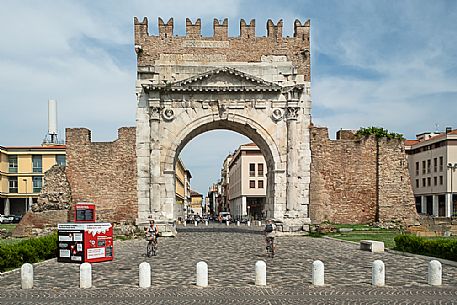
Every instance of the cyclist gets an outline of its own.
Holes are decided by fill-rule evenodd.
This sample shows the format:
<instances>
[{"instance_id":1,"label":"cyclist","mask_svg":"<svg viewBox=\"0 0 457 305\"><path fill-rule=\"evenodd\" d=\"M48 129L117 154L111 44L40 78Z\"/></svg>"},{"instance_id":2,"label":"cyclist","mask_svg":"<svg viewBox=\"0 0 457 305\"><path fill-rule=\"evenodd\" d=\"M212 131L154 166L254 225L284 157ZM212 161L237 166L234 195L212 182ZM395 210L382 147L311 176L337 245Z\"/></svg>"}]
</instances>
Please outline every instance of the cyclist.
<instances>
[{"instance_id":1,"label":"cyclist","mask_svg":"<svg viewBox=\"0 0 457 305\"><path fill-rule=\"evenodd\" d=\"M274 256L275 250L275 245L274 240L276 235L275 230L276 232L276 226L272 220L270 219L268 219L266 225L264 229L266 246L267 251L269 251L269 247L271 244L271 256Z\"/></svg>"},{"instance_id":2,"label":"cyclist","mask_svg":"<svg viewBox=\"0 0 457 305\"><path fill-rule=\"evenodd\" d=\"M149 226L146 231L146 236L149 243L150 244L154 243L155 244L155 248L157 248L158 242L158 237L159 231L157 225L156 225L154 220L150 220L150 222Z\"/></svg>"}]
</instances>

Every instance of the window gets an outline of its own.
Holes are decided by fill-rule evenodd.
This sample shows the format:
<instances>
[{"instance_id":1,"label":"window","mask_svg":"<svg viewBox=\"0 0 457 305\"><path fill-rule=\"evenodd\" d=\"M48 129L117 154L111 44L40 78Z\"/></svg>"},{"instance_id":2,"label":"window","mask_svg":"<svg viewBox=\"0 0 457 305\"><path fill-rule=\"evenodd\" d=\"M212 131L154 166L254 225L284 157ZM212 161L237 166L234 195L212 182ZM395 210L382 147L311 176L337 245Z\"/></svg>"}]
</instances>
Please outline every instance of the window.
<instances>
[{"instance_id":1,"label":"window","mask_svg":"<svg viewBox=\"0 0 457 305\"><path fill-rule=\"evenodd\" d=\"M443 156L440 156L439 159L439 171L442 172L443 170Z\"/></svg>"},{"instance_id":2,"label":"window","mask_svg":"<svg viewBox=\"0 0 457 305\"><path fill-rule=\"evenodd\" d=\"M425 174L426 172L426 161L424 161L426 160L422 161L422 174Z\"/></svg>"},{"instance_id":3,"label":"window","mask_svg":"<svg viewBox=\"0 0 457 305\"><path fill-rule=\"evenodd\" d=\"M41 173L42 171L42 156L40 155L34 155L33 157L32 155L32 159L33 171L35 173Z\"/></svg>"},{"instance_id":4,"label":"window","mask_svg":"<svg viewBox=\"0 0 457 305\"><path fill-rule=\"evenodd\" d=\"M419 162L416 162L415 165L415 171L417 177L419 174Z\"/></svg>"},{"instance_id":5,"label":"window","mask_svg":"<svg viewBox=\"0 0 457 305\"><path fill-rule=\"evenodd\" d=\"M251 177L255 177L255 163L250 163L249 166L249 176Z\"/></svg>"},{"instance_id":6,"label":"window","mask_svg":"<svg viewBox=\"0 0 457 305\"><path fill-rule=\"evenodd\" d=\"M258 188L264 188L264 181L263 180L259 180L258 183Z\"/></svg>"},{"instance_id":7,"label":"window","mask_svg":"<svg viewBox=\"0 0 457 305\"><path fill-rule=\"evenodd\" d=\"M425 187L426 187L426 179L424 178L422 178L422 186Z\"/></svg>"},{"instance_id":8,"label":"window","mask_svg":"<svg viewBox=\"0 0 457 305\"><path fill-rule=\"evenodd\" d=\"M431 185L431 177L428 177L427 180L427 186L430 187Z\"/></svg>"},{"instance_id":9,"label":"window","mask_svg":"<svg viewBox=\"0 0 457 305\"><path fill-rule=\"evenodd\" d=\"M416 188L419 188L420 186L419 179L416 179Z\"/></svg>"},{"instance_id":10,"label":"window","mask_svg":"<svg viewBox=\"0 0 457 305\"><path fill-rule=\"evenodd\" d=\"M443 176L440 176L439 179L440 183L439 181L440 185L443 185Z\"/></svg>"},{"instance_id":11,"label":"window","mask_svg":"<svg viewBox=\"0 0 457 305\"><path fill-rule=\"evenodd\" d=\"M434 186L437 186L438 177L434 177Z\"/></svg>"},{"instance_id":12,"label":"window","mask_svg":"<svg viewBox=\"0 0 457 305\"><path fill-rule=\"evenodd\" d=\"M255 184L256 186L255 181L256 180L251 180L249 181L250 187L251 188L255 188Z\"/></svg>"},{"instance_id":13,"label":"window","mask_svg":"<svg viewBox=\"0 0 457 305\"><path fill-rule=\"evenodd\" d=\"M16 177L10 177L8 178L9 182L9 192L12 193L18 193L18 178Z\"/></svg>"},{"instance_id":14,"label":"window","mask_svg":"<svg viewBox=\"0 0 457 305\"><path fill-rule=\"evenodd\" d=\"M437 172L437 158L432 159L434 160L433 164L434 162L434 172Z\"/></svg>"},{"instance_id":15,"label":"window","mask_svg":"<svg viewBox=\"0 0 457 305\"><path fill-rule=\"evenodd\" d=\"M66 166L66 156L64 155L56 155L56 164L60 165L61 166Z\"/></svg>"},{"instance_id":16,"label":"window","mask_svg":"<svg viewBox=\"0 0 457 305\"><path fill-rule=\"evenodd\" d=\"M35 176L32 178L33 184L33 192L36 193L37 193L41 192L42 186L42 177L40 176Z\"/></svg>"},{"instance_id":17,"label":"window","mask_svg":"<svg viewBox=\"0 0 457 305\"><path fill-rule=\"evenodd\" d=\"M427 160L427 173L430 173L431 171L431 159Z\"/></svg>"},{"instance_id":18,"label":"window","mask_svg":"<svg viewBox=\"0 0 457 305\"><path fill-rule=\"evenodd\" d=\"M18 170L17 155L10 155L12 156L8 156L9 169L9 173L17 173Z\"/></svg>"},{"instance_id":19,"label":"window","mask_svg":"<svg viewBox=\"0 0 457 305\"><path fill-rule=\"evenodd\" d=\"M258 175L259 177L263 177L264 173L264 170L263 163L258 163L257 165Z\"/></svg>"}]
</instances>

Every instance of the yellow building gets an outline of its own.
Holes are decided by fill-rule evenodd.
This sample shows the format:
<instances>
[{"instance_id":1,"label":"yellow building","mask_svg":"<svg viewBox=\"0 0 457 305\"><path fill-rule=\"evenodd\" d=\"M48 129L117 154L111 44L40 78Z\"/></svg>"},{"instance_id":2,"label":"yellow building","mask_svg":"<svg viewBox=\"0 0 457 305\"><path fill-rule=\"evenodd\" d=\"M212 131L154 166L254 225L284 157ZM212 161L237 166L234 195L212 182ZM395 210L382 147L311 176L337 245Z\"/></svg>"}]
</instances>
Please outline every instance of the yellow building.
<instances>
[{"instance_id":1,"label":"yellow building","mask_svg":"<svg viewBox=\"0 0 457 305\"><path fill-rule=\"evenodd\" d=\"M192 212L192 214L202 216L202 209L203 195L195 191L191 190L191 199L190 208Z\"/></svg>"},{"instance_id":2,"label":"yellow building","mask_svg":"<svg viewBox=\"0 0 457 305\"><path fill-rule=\"evenodd\" d=\"M22 215L31 208L32 203L36 202L42 187L44 173L55 164L65 165L66 159L65 145L44 145L42 146L4 147L0 146L0 214L9 215Z\"/></svg>"},{"instance_id":3,"label":"yellow building","mask_svg":"<svg viewBox=\"0 0 457 305\"><path fill-rule=\"evenodd\" d=\"M189 204L191 199L190 194L191 194L190 185L191 174L189 170L186 169L184 164L181 159L178 158L177 163L176 161L175 178L176 205L175 209L176 216L175 214L176 219L184 219L187 214Z\"/></svg>"}]
</instances>

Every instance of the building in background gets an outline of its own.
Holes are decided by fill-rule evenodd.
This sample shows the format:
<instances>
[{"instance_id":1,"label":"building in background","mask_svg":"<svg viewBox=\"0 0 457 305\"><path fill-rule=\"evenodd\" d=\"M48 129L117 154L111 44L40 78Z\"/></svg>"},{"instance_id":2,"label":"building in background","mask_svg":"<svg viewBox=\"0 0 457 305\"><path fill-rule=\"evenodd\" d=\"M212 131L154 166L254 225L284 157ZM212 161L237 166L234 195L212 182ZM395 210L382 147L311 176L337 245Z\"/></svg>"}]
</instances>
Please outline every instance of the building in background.
<instances>
[{"instance_id":1,"label":"building in background","mask_svg":"<svg viewBox=\"0 0 457 305\"><path fill-rule=\"evenodd\" d=\"M442 133L424 133L416 135L416 140L405 140L405 148L408 158L408 166L416 204L417 213L443 217L457 216L457 197L456 193L457 187L457 130L452 130L452 128L446 128L446 132Z\"/></svg>"},{"instance_id":2,"label":"building in background","mask_svg":"<svg viewBox=\"0 0 457 305\"><path fill-rule=\"evenodd\" d=\"M202 208L203 200L203 195L195 191L191 190L190 194L191 198L190 209L191 213L188 215L195 215L202 216L203 214L203 206Z\"/></svg>"},{"instance_id":3,"label":"building in background","mask_svg":"<svg viewBox=\"0 0 457 305\"><path fill-rule=\"evenodd\" d=\"M235 152L229 164L229 197L230 211L234 219L239 219L247 217L254 219L263 219L266 217L265 212L266 190L266 162L259 148L253 143L242 145Z\"/></svg>"},{"instance_id":4,"label":"building in background","mask_svg":"<svg viewBox=\"0 0 457 305\"><path fill-rule=\"evenodd\" d=\"M36 202L42 187L44 173L54 165L57 164L65 166L66 160L66 156L65 145L52 145L15 147L0 147L0 213L6 215L23 215L30 209L32 204Z\"/></svg>"},{"instance_id":5,"label":"building in background","mask_svg":"<svg viewBox=\"0 0 457 305\"><path fill-rule=\"evenodd\" d=\"M208 201L207 208L209 215L215 217L222 211L220 201L221 203L221 184L222 183L218 182L217 183L213 183L209 188L208 195L207 194Z\"/></svg>"},{"instance_id":6,"label":"building in background","mask_svg":"<svg viewBox=\"0 0 457 305\"><path fill-rule=\"evenodd\" d=\"M230 213L229 196L229 183L230 179L229 172L229 166L230 162L232 159L232 155L230 154L225 158L221 171L221 178L220 182L221 186L221 192L220 196L221 198L220 202L222 211L229 211Z\"/></svg>"},{"instance_id":7,"label":"building in background","mask_svg":"<svg viewBox=\"0 0 457 305\"><path fill-rule=\"evenodd\" d=\"M176 214L176 219L185 219L189 213L188 209L191 202L191 191L190 184L191 174L189 170L185 168L184 164L179 157L176 163L175 176L176 202L176 206L174 210Z\"/></svg>"}]
</instances>

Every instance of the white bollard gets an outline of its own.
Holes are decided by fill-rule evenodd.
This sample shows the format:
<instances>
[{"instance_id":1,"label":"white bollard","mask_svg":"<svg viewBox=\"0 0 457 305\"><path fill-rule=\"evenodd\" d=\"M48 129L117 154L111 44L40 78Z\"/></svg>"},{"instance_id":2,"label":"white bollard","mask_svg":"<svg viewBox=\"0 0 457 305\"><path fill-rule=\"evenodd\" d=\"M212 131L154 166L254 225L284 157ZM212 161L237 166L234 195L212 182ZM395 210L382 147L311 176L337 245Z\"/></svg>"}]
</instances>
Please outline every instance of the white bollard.
<instances>
[{"instance_id":1,"label":"white bollard","mask_svg":"<svg viewBox=\"0 0 457 305\"><path fill-rule=\"evenodd\" d=\"M255 285L260 286L266 286L266 263L263 261L257 261L255 265Z\"/></svg>"},{"instance_id":2,"label":"white bollard","mask_svg":"<svg viewBox=\"0 0 457 305\"><path fill-rule=\"evenodd\" d=\"M247 221L247 226L250 226L251 224L251 222L249 221Z\"/></svg>"},{"instance_id":3,"label":"white bollard","mask_svg":"<svg viewBox=\"0 0 457 305\"><path fill-rule=\"evenodd\" d=\"M83 289L92 287L92 281L91 264L89 263L82 263L80 266L80 288L84 288Z\"/></svg>"},{"instance_id":4,"label":"white bollard","mask_svg":"<svg viewBox=\"0 0 457 305\"><path fill-rule=\"evenodd\" d=\"M228 226L230 225L230 221L228 219L226 222L227 227Z\"/></svg>"},{"instance_id":5,"label":"white bollard","mask_svg":"<svg viewBox=\"0 0 457 305\"><path fill-rule=\"evenodd\" d=\"M240 226L240 221L238 219L237 224L237 226Z\"/></svg>"},{"instance_id":6,"label":"white bollard","mask_svg":"<svg viewBox=\"0 0 457 305\"><path fill-rule=\"evenodd\" d=\"M201 261L197 263L197 286L200 287L207 287L208 285L208 266L206 262Z\"/></svg>"},{"instance_id":7,"label":"white bollard","mask_svg":"<svg viewBox=\"0 0 457 305\"><path fill-rule=\"evenodd\" d=\"M194 221L194 225L197 226L198 226L198 222L196 221Z\"/></svg>"},{"instance_id":8,"label":"white bollard","mask_svg":"<svg viewBox=\"0 0 457 305\"><path fill-rule=\"evenodd\" d=\"M149 288L151 285L151 271L150 264L146 262L142 262L139 266L139 287L142 288Z\"/></svg>"},{"instance_id":9,"label":"white bollard","mask_svg":"<svg viewBox=\"0 0 457 305\"><path fill-rule=\"evenodd\" d=\"M33 288L33 268L32 264L28 263L24 263L21 268L21 285L22 289L29 289Z\"/></svg>"},{"instance_id":10,"label":"white bollard","mask_svg":"<svg viewBox=\"0 0 457 305\"><path fill-rule=\"evenodd\" d=\"M374 286L378 286L380 287L385 285L385 267L384 263L380 260L375 260L372 265L372 285Z\"/></svg>"},{"instance_id":11,"label":"white bollard","mask_svg":"<svg viewBox=\"0 0 457 305\"><path fill-rule=\"evenodd\" d=\"M186 220L184 220L183 225L185 228L186 224Z\"/></svg>"},{"instance_id":12,"label":"white bollard","mask_svg":"<svg viewBox=\"0 0 457 305\"><path fill-rule=\"evenodd\" d=\"M261 226L262 225L260 220L259 222L258 220L258 226Z\"/></svg>"},{"instance_id":13,"label":"white bollard","mask_svg":"<svg viewBox=\"0 0 457 305\"><path fill-rule=\"evenodd\" d=\"M208 220L206 220L205 223L206 226L208 226Z\"/></svg>"},{"instance_id":14,"label":"white bollard","mask_svg":"<svg viewBox=\"0 0 457 305\"><path fill-rule=\"evenodd\" d=\"M313 262L312 281L312 285L317 286L323 286L324 284L324 265L322 261L318 260L317 260Z\"/></svg>"},{"instance_id":15,"label":"white bollard","mask_svg":"<svg viewBox=\"0 0 457 305\"><path fill-rule=\"evenodd\" d=\"M436 260L433 260L429 262L428 267L428 273L427 278L429 286L430 285L437 286L441 286L442 284L442 266L440 262Z\"/></svg>"}]
</instances>

